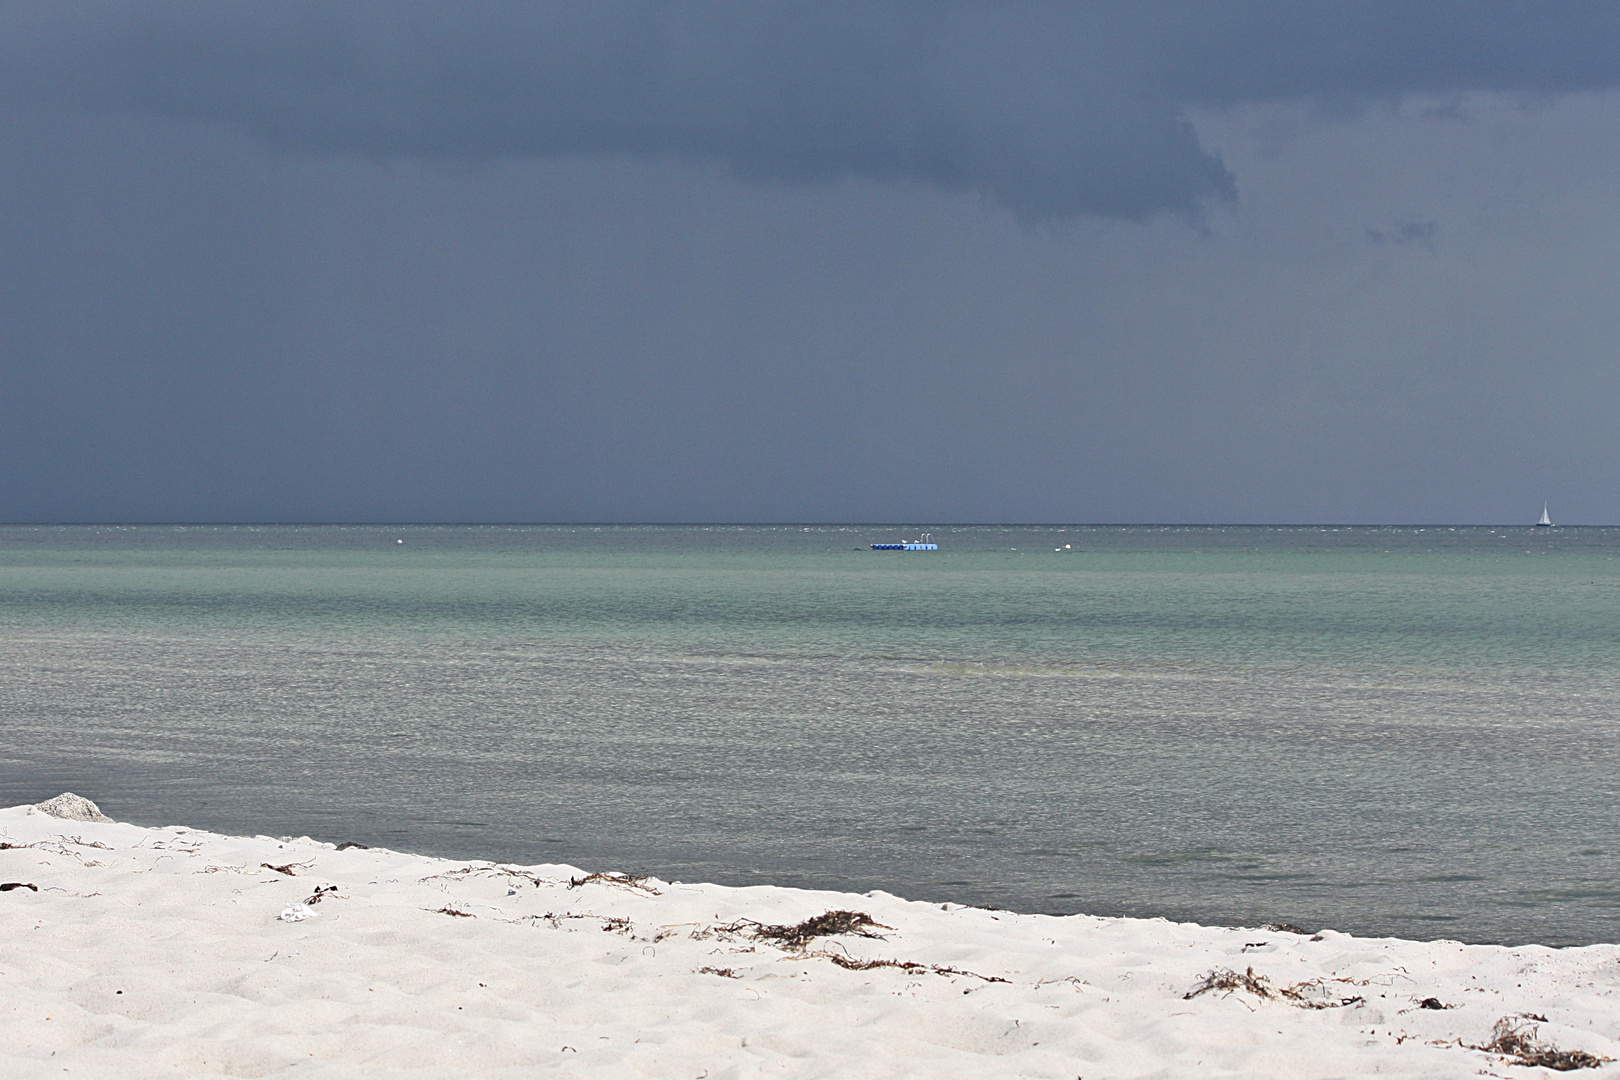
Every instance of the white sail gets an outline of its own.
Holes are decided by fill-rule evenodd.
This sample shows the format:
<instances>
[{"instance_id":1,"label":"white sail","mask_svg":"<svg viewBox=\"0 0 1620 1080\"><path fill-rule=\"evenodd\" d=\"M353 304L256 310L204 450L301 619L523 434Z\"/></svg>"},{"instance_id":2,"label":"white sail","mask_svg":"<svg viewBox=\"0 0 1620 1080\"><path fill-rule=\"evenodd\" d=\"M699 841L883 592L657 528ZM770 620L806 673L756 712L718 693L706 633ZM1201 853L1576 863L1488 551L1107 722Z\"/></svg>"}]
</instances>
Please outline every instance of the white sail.
<instances>
[{"instance_id":1,"label":"white sail","mask_svg":"<svg viewBox=\"0 0 1620 1080\"><path fill-rule=\"evenodd\" d=\"M1547 504L1544 502L1543 512L1540 519L1536 524L1539 526L1552 526L1553 524L1548 513Z\"/></svg>"}]
</instances>

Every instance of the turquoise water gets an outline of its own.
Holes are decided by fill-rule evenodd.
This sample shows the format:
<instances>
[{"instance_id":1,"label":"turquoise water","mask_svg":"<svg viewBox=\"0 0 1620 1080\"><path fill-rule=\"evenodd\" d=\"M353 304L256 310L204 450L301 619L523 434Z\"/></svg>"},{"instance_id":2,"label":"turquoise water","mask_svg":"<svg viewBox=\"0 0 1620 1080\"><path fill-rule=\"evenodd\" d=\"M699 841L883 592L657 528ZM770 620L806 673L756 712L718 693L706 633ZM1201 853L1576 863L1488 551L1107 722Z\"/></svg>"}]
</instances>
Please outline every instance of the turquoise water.
<instances>
[{"instance_id":1,"label":"turquoise water","mask_svg":"<svg viewBox=\"0 0 1620 1080\"><path fill-rule=\"evenodd\" d=\"M73 788L126 820L367 842L427 852L638 870L674 879L832 887L1036 910L1298 925L1414 937L1560 944L1620 940L1620 529L933 527L940 553L869 552L915 527L574 527L0 527L0 800L14 804Z\"/></svg>"}]
</instances>

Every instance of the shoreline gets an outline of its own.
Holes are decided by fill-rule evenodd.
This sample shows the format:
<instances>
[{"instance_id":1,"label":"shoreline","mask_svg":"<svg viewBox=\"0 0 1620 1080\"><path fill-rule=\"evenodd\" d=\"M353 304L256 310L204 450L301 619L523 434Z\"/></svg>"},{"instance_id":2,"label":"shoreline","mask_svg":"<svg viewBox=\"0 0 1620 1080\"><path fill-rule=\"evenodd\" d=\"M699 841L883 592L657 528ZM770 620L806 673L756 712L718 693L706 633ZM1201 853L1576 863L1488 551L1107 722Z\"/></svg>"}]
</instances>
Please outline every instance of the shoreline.
<instances>
[{"instance_id":1,"label":"shoreline","mask_svg":"<svg viewBox=\"0 0 1620 1080\"><path fill-rule=\"evenodd\" d=\"M674 883L548 864L521 867L319 842L59 818L23 805L0 811L0 898L0 1077L52 1074L320 1076L584 1076L1161 1077L1520 1076L1541 1051L1567 1066L1620 1057L1620 944L1573 947L1467 945L1078 915L1034 915L908 900L890 895ZM1600 1063L1582 1075L1620 1075L1620 1063Z\"/></svg>"}]
</instances>

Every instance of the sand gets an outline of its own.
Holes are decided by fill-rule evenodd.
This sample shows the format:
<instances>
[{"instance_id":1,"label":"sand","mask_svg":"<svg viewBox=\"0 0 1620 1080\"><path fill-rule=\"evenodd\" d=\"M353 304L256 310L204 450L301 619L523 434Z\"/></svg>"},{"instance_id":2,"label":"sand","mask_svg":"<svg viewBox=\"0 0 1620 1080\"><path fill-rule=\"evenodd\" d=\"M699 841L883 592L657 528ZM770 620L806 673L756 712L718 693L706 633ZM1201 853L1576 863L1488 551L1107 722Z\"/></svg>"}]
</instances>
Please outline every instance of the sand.
<instances>
[{"instance_id":1,"label":"sand","mask_svg":"<svg viewBox=\"0 0 1620 1080\"><path fill-rule=\"evenodd\" d=\"M1508 948L1080 916L1048 917L909 901L893 896L624 880L557 865L518 867L330 845L305 838L244 837L53 816L31 806L0 810L0 890L0 1077L530 1077L1083 1077L1530 1077L1552 1073L1480 1048L1511 1027L1534 1047L1620 1058L1620 946ZM842 932L792 941L760 936L760 926L790 926L830 911L862 912L877 926L844 917ZM1214 971L1238 976L1194 996ZM1620 1075L1612 1062L1574 1075Z\"/></svg>"}]
</instances>

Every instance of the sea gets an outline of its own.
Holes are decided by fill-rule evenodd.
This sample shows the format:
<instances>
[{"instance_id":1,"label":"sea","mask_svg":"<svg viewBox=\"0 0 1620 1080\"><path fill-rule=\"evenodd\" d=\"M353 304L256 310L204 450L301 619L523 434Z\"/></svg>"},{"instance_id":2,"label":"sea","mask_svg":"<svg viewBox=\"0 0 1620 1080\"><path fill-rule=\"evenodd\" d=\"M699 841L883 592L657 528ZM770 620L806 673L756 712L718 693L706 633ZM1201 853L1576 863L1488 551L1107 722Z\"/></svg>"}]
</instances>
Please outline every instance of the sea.
<instances>
[{"instance_id":1,"label":"sea","mask_svg":"<svg viewBox=\"0 0 1620 1080\"><path fill-rule=\"evenodd\" d=\"M1474 942L1573 944L1620 941L1620 528L951 526L926 524L829 526L0 526L0 804L17 805L72 789L123 821L352 842L439 855L650 874L668 880L835 889L1057 914L1086 913ZM938 552L871 551L927 529Z\"/></svg>"}]
</instances>

